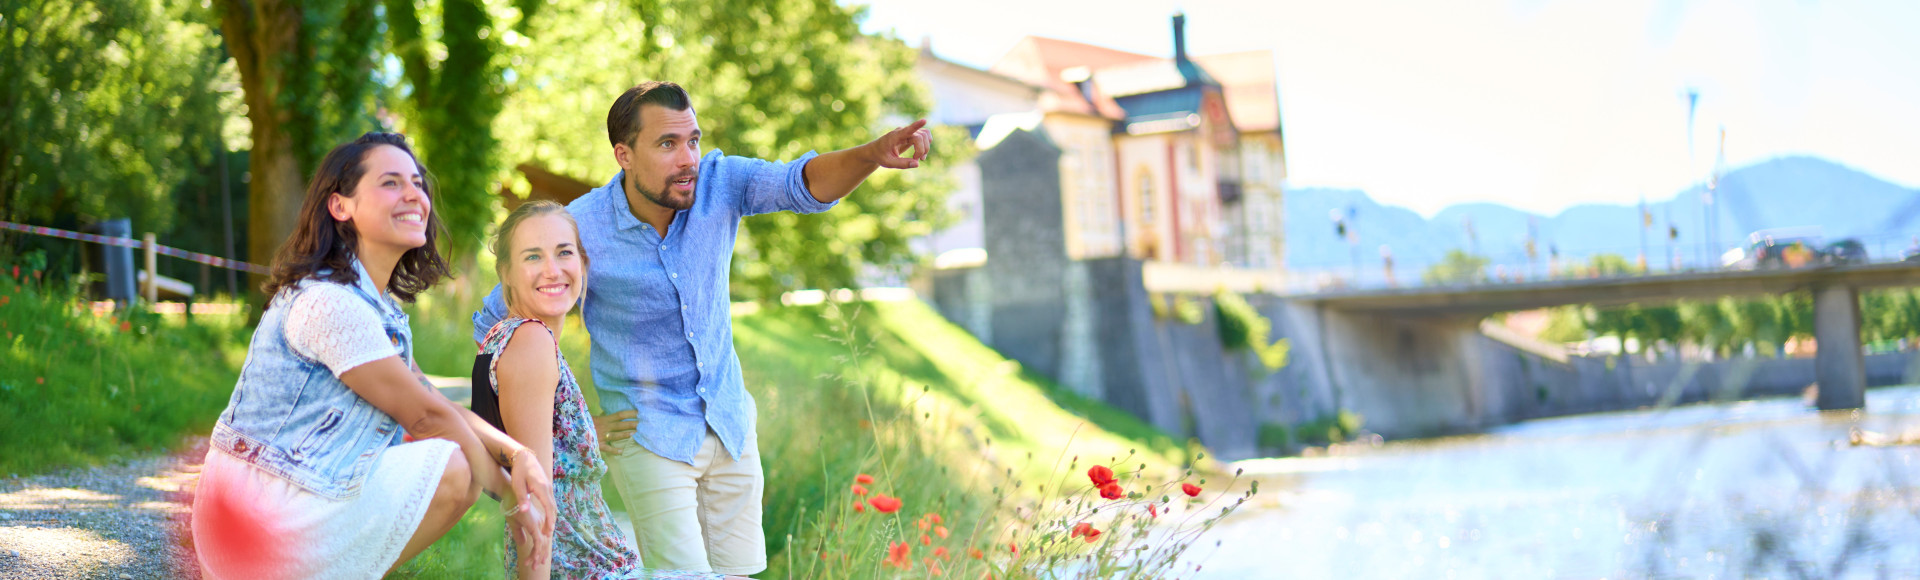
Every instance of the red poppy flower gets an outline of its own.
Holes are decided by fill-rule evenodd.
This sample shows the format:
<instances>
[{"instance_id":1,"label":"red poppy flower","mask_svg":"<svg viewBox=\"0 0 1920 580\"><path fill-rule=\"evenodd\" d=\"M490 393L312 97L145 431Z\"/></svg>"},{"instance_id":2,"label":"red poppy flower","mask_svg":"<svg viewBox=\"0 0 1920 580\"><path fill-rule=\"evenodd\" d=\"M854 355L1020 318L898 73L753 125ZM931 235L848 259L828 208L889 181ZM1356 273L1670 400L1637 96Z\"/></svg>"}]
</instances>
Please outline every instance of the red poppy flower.
<instances>
[{"instance_id":1,"label":"red poppy flower","mask_svg":"<svg viewBox=\"0 0 1920 580\"><path fill-rule=\"evenodd\" d=\"M1202 488L1196 485L1188 483L1182 483L1182 491L1187 495L1191 497L1196 497L1201 492Z\"/></svg>"},{"instance_id":2,"label":"red poppy flower","mask_svg":"<svg viewBox=\"0 0 1920 580\"><path fill-rule=\"evenodd\" d=\"M1103 487L1110 483L1116 482L1114 472L1108 467L1099 465L1095 465L1088 470L1088 475L1094 487Z\"/></svg>"},{"instance_id":3,"label":"red poppy flower","mask_svg":"<svg viewBox=\"0 0 1920 580\"><path fill-rule=\"evenodd\" d=\"M900 509L902 503L900 499L887 496L883 494L876 494L872 499L868 500L868 504L878 511L884 513L893 513Z\"/></svg>"},{"instance_id":4,"label":"red poppy flower","mask_svg":"<svg viewBox=\"0 0 1920 580\"><path fill-rule=\"evenodd\" d=\"M910 557L911 546L906 542L890 542L887 558L885 560L885 564L897 567L903 570L909 570L912 566L912 561Z\"/></svg>"},{"instance_id":5,"label":"red poppy flower","mask_svg":"<svg viewBox=\"0 0 1920 580\"><path fill-rule=\"evenodd\" d=\"M1075 538L1085 535L1092 529L1091 523L1082 522L1073 527L1070 537Z\"/></svg>"},{"instance_id":6,"label":"red poppy flower","mask_svg":"<svg viewBox=\"0 0 1920 580\"><path fill-rule=\"evenodd\" d=\"M45 377L36 377L35 382L42 385L45 383L44 378Z\"/></svg>"},{"instance_id":7,"label":"red poppy flower","mask_svg":"<svg viewBox=\"0 0 1920 580\"><path fill-rule=\"evenodd\" d=\"M931 539L929 535L923 534L921 539L923 545L931 545Z\"/></svg>"},{"instance_id":8,"label":"red poppy flower","mask_svg":"<svg viewBox=\"0 0 1920 580\"><path fill-rule=\"evenodd\" d=\"M851 492L857 496L866 496L870 491L865 487L859 484L855 484L851 486Z\"/></svg>"},{"instance_id":9,"label":"red poppy flower","mask_svg":"<svg viewBox=\"0 0 1920 580\"><path fill-rule=\"evenodd\" d=\"M862 473L857 475L855 479L857 483L864 484L871 484L875 481L870 475Z\"/></svg>"},{"instance_id":10,"label":"red poppy flower","mask_svg":"<svg viewBox=\"0 0 1920 580\"><path fill-rule=\"evenodd\" d=\"M928 558L925 563L929 569L930 574L933 576L943 576L944 572L939 563L932 558Z\"/></svg>"},{"instance_id":11,"label":"red poppy flower","mask_svg":"<svg viewBox=\"0 0 1920 580\"><path fill-rule=\"evenodd\" d=\"M854 503L854 510L857 512L865 512L866 508L865 504L861 503Z\"/></svg>"},{"instance_id":12,"label":"red poppy flower","mask_svg":"<svg viewBox=\"0 0 1920 580\"><path fill-rule=\"evenodd\" d=\"M1084 535L1084 540L1088 543L1094 543L1102 533L1100 530L1089 527L1087 531Z\"/></svg>"},{"instance_id":13,"label":"red poppy flower","mask_svg":"<svg viewBox=\"0 0 1920 580\"><path fill-rule=\"evenodd\" d=\"M927 515L933 524L938 525L943 523L942 516L936 513L931 513Z\"/></svg>"},{"instance_id":14,"label":"red poppy flower","mask_svg":"<svg viewBox=\"0 0 1920 580\"><path fill-rule=\"evenodd\" d=\"M1147 506L1150 516L1157 518L1157 514L1158 515L1156 506L1152 504L1148 504Z\"/></svg>"},{"instance_id":15,"label":"red poppy flower","mask_svg":"<svg viewBox=\"0 0 1920 580\"><path fill-rule=\"evenodd\" d=\"M1109 482L1100 488L1100 496L1109 500L1117 500L1124 496L1124 492L1118 484L1113 482Z\"/></svg>"},{"instance_id":16,"label":"red poppy flower","mask_svg":"<svg viewBox=\"0 0 1920 580\"><path fill-rule=\"evenodd\" d=\"M922 531L928 531L931 527L931 523L927 517L923 517L916 521L916 526Z\"/></svg>"},{"instance_id":17,"label":"red poppy flower","mask_svg":"<svg viewBox=\"0 0 1920 580\"><path fill-rule=\"evenodd\" d=\"M1010 553L1017 555L1018 553L1018 548L1016 544L1009 542L1009 549Z\"/></svg>"},{"instance_id":18,"label":"red poppy flower","mask_svg":"<svg viewBox=\"0 0 1920 580\"><path fill-rule=\"evenodd\" d=\"M983 559L984 555L982 551L977 548L969 548L969 556L974 559Z\"/></svg>"},{"instance_id":19,"label":"red poppy flower","mask_svg":"<svg viewBox=\"0 0 1920 580\"><path fill-rule=\"evenodd\" d=\"M948 529L943 526L935 526L935 532L940 538L945 539L949 537L949 533Z\"/></svg>"},{"instance_id":20,"label":"red poppy flower","mask_svg":"<svg viewBox=\"0 0 1920 580\"><path fill-rule=\"evenodd\" d=\"M937 547L934 551L934 556L938 557L944 560L949 559L949 553L946 547Z\"/></svg>"},{"instance_id":21,"label":"red poppy flower","mask_svg":"<svg viewBox=\"0 0 1920 580\"><path fill-rule=\"evenodd\" d=\"M119 326L120 331L127 332L131 330L131 325L129 321L122 321Z\"/></svg>"}]
</instances>

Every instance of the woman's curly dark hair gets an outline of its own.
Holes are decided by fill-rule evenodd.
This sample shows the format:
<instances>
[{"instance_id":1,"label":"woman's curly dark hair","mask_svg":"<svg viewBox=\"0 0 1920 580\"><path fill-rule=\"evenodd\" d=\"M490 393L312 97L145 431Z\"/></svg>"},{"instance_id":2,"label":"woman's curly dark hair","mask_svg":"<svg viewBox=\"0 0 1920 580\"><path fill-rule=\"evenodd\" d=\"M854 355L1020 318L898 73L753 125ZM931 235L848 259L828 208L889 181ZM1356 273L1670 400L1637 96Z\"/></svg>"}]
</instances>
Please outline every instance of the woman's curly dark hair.
<instances>
[{"instance_id":1,"label":"woman's curly dark hair","mask_svg":"<svg viewBox=\"0 0 1920 580\"><path fill-rule=\"evenodd\" d=\"M370 132L349 143L335 147L323 159L308 187L293 233L280 249L272 264L272 273L261 289L270 297L308 278L318 278L341 284L355 284L358 280L352 265L359 235L352 223L335 220L328 210L329 197L335 194L351 197L365 170L365 157L378 146L396 147L411 156L423 176L428 175L402 134ZM439 252L437 240L445 230L437 212L429 212L425 245L404 252L391 274L387 290L400 300L409 302L442 279L451 276L451 269ZM425 191L430 201L433 188L430 177Z\"/></svg>"}]
</instances>

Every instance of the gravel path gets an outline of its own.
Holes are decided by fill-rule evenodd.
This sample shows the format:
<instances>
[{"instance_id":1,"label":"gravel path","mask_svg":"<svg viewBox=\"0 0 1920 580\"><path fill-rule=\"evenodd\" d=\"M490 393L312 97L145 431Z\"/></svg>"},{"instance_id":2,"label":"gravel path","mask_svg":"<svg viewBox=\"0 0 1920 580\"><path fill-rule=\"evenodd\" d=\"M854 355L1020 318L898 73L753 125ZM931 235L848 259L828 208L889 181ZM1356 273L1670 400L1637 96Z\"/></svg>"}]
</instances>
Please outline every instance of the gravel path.
<instances>
[{"instance_id":1,"label":"gravel path","mask_svg":"<svg viewBox=\"0 0 1920 580\"><path fill-rule=\"evenodd\" d=\"M204 441L175 456L150 456L99 467L66 470L37 476L0 479L0 580L59 578L153 579L199 576L197 569L185 546L175 538L176 522L183 520L205 448Z\"/></svg>"}]
</instances>

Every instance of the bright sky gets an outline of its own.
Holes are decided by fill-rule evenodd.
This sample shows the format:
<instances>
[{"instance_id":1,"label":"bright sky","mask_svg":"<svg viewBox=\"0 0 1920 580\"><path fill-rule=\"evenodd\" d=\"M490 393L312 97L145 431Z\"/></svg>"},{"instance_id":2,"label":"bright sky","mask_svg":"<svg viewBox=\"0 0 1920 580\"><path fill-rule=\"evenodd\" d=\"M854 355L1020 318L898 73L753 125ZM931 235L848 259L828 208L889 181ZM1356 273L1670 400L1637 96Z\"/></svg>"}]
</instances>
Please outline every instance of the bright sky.
<instances>
[{"instance_id":1,"label":"bright sky","mask_svg":"<svg viewBox=\"0 0 1920 580\"><path fill-rule=\"evenodd\" d=\"M872 0L866 30L893 33L913 44L927 37L942 57L986 69L1025 35L1047 36L1158 56L1171 56L1170 14L1185 10L1189 52L1203 54L1267 48L1275 52L1292 187L1332 186L1362 188L1378 200L1429 215L1450 204L1483 200L1551 214L1577 203L1661 200L1706 177L1713 166L1718 129L1725 126L1727 166L1737 167L1787 155L1817 155L1907 187L1920 187L1920 33L1920 2L1909 0L1457 0L1055 1L1037 0ZM1689 152L1686 91L1700 93Z\"/></svg>"}]
</instances>

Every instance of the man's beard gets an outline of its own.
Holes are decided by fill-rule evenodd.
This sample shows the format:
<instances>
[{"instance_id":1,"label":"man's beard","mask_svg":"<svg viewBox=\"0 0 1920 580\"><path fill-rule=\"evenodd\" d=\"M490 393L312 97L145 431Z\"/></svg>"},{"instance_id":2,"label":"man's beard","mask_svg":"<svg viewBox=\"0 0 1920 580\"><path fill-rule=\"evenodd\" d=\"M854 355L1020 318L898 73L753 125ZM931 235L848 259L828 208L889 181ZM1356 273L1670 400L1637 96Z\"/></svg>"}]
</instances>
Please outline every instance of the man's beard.
<instances>
[{"instance_id":1,"label":"man's beard","mask_svg":"<svg viewBox=\"0 0 1920 580\"><path fill-rule=\"evenodd\" d=\"M650 190L640 183L637 177L629 177L629 185L644 198L656 205L677 211L690 209L693 205L695 200L695 191L691 191L683 198L670 198L666 192L672 188L672 182L682 178L693 177L691 184L697 191L698 177L698 169L692 169L667 178L663 181L662 188L655 190Z\"/></svg>"}]
</instances>

